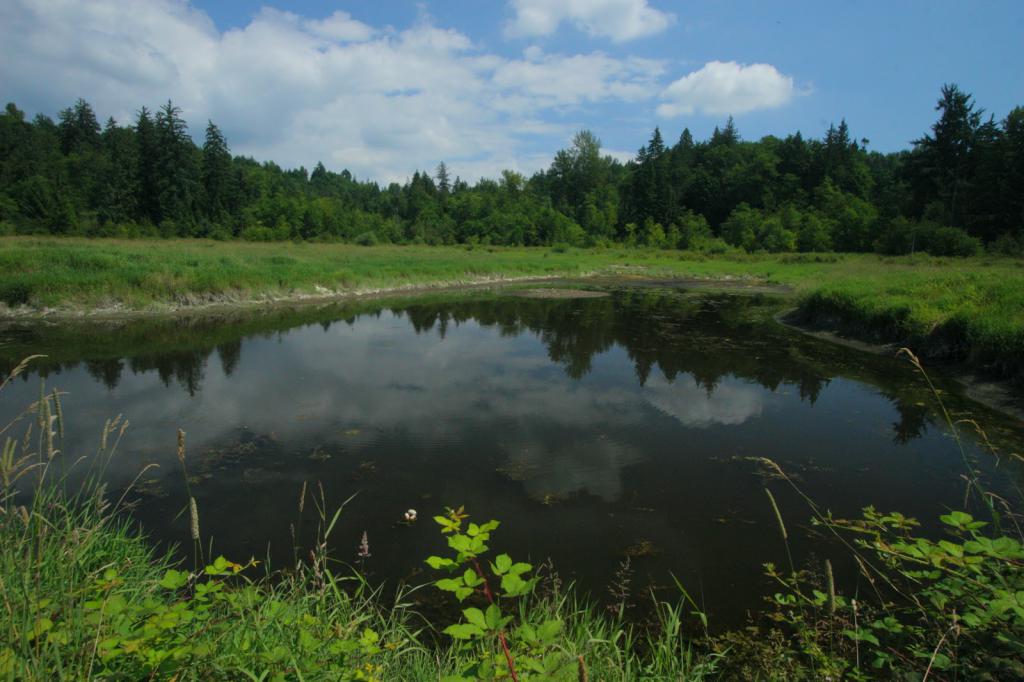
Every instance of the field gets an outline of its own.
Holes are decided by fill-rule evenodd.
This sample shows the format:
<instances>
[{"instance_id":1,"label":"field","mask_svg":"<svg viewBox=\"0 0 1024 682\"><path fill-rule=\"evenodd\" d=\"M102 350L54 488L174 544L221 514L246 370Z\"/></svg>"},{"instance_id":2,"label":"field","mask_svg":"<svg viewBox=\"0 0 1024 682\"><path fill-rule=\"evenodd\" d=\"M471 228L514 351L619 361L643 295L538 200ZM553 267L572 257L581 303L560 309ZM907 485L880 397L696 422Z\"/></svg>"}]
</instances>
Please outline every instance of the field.
<instances>
[{"instance_id":1,"label":"field","mask_svg":"<svg viewBox=\"0 0 1024 682\"><path fill-rule=\"evenodd\" d=\"M285 243L266 244L206 241L142 241L35 238L0 239L0 302L9 307L7 313L118 311L170 311L211 303L236 303L432 287L517 278L604 276L741 280L787 286L804 322L838 327L863 338L909 344L930 360L969 361L998 375L1021 378L1024 365L1024 260L987 258L882 257L868 254L713 255L646 249L590 249L475 247L359 246L335 244Z\"/></svg>"}]
</instances>

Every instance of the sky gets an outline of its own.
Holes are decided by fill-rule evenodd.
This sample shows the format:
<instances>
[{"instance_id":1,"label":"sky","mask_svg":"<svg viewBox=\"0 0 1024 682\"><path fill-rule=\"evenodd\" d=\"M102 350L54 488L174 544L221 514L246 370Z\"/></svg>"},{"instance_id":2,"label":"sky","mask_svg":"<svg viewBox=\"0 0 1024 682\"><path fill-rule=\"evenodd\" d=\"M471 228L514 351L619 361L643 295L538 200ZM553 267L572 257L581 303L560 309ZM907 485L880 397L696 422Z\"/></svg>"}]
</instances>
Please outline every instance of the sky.
<instances>
[{"instance_id":1,"label":"sky","mask_svg":"<svg viewBox=\"0 0 1024 682\"><path fill-rule=\"evenodd\" d=\"M142 104L153 109L170 99L179 106L199 144L208 119L222 128L234 153L310 170L320 160L331 170L348 169L360 179L401 182L444 161L452 173L470 181L512 169L528 175L547 166L578 130L590 129L602 140L604 152L622 160L632 157L657 125L671 144L686 126L700 140L732 115L744 140L796 132L819 138L832 122L845 118L855 138L869 140L869 149L886 152L907 148L936 120L935 103L943 83L956 83L998 120L1024 101L1024 2L923 0L818 2L611 0L389 0L381 2L206 0L0 0L0 100L12 101L29 114L55 115L83 96L101 117L129 124Z\"/></svg>"}]
</instances>

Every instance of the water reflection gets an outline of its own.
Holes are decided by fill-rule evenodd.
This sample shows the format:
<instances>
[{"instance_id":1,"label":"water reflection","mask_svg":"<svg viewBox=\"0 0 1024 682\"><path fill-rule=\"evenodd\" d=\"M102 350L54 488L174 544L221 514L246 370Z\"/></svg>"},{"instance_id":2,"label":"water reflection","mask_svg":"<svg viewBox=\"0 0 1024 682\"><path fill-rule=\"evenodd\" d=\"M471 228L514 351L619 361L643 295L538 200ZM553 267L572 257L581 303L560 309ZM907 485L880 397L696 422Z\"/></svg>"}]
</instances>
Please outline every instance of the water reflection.
<instances>
[{"instance_id":1,"label":"water reflection","mask_svg":"<svg viewBox=\"0 0 1024 682\"><path fill-rule=\"evenodd\" d=\"M602 299L536 300L491 293L289 310L233 318L138 322L103 331L62 326L7 328L2 347L7 364L33 351L52 356L4 393L2 416L35 399L40 375L69 393L64 402L70 453L88 452L104 419L122 412L132 423L110 483L126 485L147 462L161 465L143 481L138 516L154 536L174 542L188 538L180 515L184 491L173 452L176 427L188 431L189 460L205 528L221 551L239 557L267 553L278 563L290 561L296 497L304 481L320 481L336 503L361 490L339 524L338 537L370 531L378 578L407 577L438 541L429 525L395 528L396 515L412 506L431 513L450 503L505 520L502 539L513 552L554 558L559 567L596 591L610 577L623 553L641 538L661 550L637 563L655 583L673 573L701 581L711 604L739 604L759 593L759 564L775 557L759 479L747 458L771 456L800 476L812 494L835 511L850 513L869 502L925 517L959 496L958 457L934 422L921 384L904 365L839 349L788 331L771 321L778 304L755 296L694 295L672 290L621 288Z\"/></svg>"},{"instance_id":2,"label":"water reflection","mask_svg":"<svg viewBox=\"0 0 1024 682\"><path fill-rule=\"evenodd\" d=\"M649 403L662 412L677 419L685 427L702 428L714 425L737 425L760 415L764 409L765 397L762 391L748 384L734 381L721 382L713 389L682 382L672 382L658 377L644 384L644 395Z\"/></svg>"}]
</instances>

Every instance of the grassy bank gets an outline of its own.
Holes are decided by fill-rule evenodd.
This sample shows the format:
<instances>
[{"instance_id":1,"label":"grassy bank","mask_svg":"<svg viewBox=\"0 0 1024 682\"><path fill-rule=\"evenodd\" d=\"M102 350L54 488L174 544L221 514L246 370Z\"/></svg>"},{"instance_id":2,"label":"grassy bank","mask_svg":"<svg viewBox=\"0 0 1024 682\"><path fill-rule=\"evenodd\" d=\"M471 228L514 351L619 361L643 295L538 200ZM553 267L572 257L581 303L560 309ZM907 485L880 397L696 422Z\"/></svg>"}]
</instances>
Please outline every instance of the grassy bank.
<instances>
[{"instance_id":1,"label":"grassy bank","mask_svg":"<svg viewBox=\"0 0 1024 682\"><path fill-rule=\"evenodd\" d=\"M576 249L477 247L358 246L335 244L267 244L203 241L131 241L29 238L0 238L0 302L26 312L52 308L76 311L103 309L166 310L208 303L320 296L517 278L598 275L751 280L790 287L804 322L844 328L858 336L910 345L926 358L974 362L1004 376L1024 377L1024 261L1008 259L943 259L928 257L886 258L868 254L716 255L644 249Z\"/></svg>"}]
</instances>

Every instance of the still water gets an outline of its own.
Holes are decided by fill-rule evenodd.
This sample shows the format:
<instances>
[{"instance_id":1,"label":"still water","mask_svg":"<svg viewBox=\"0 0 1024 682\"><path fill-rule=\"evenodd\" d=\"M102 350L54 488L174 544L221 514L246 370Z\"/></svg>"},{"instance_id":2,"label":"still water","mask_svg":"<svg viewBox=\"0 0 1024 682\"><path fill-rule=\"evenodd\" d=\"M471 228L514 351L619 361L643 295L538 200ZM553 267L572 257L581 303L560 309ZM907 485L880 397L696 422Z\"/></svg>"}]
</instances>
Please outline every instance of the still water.
<instances>
[{"instance_id":1,"label":"still water","mask_svg":"<svg viewBox=\"0 0 1024 682\"><path fill-rule=\"evenodd\" d=\"M772 319L781 304L770 296L700 292L664 286L608 286L590 298L538 299L503 290L303 308L229 317L140 321L114 327L13 325L0 334L6 364L30 350L50 355L1 396L0 417L8 417L38 396L40 378L64 392L68 457L94 452L104 420L121 414L131 422L107 475L113 490L122 489L151 463L128 497L138 503L132 513L157 542L189 548L184 477L175 456L177 427L187 431L189 481L199 506L202 532L217 552L238 560L254 556L284 567L309 549L313 503L298 511L299 491L323 489L330 511L353 494L331 536L331 551L340 560L353 561L361 533L367 531L372 556L363 566L376 581L421 583L431 578L422 558L443 548L431 516L462 504L477 522L495 517L503 522L492 544L519 559L551 560L561 576L600 598L625 557L630 557L634 589L669 588L674 574L719 622L737 622L771 590L760 569L764 561L783 563L785 555L763 488L771 486L788 521L798 561L812 561L832 550L809 533L810 510L782 482L767 480L754 457L774 459L824 508L849 516L868 504L931 520L964 497L963 464L955 443L936 417L934 400L906 362L836 347L784 328ZM987 424L994 438L1012 449L1023 440L1017 424L948 392L945 397L958 413L969 412ZM409 507L421 518L409 527L398 522ZM985 459L971 442L967 451Z\"/></svg>"}]
</instances>

